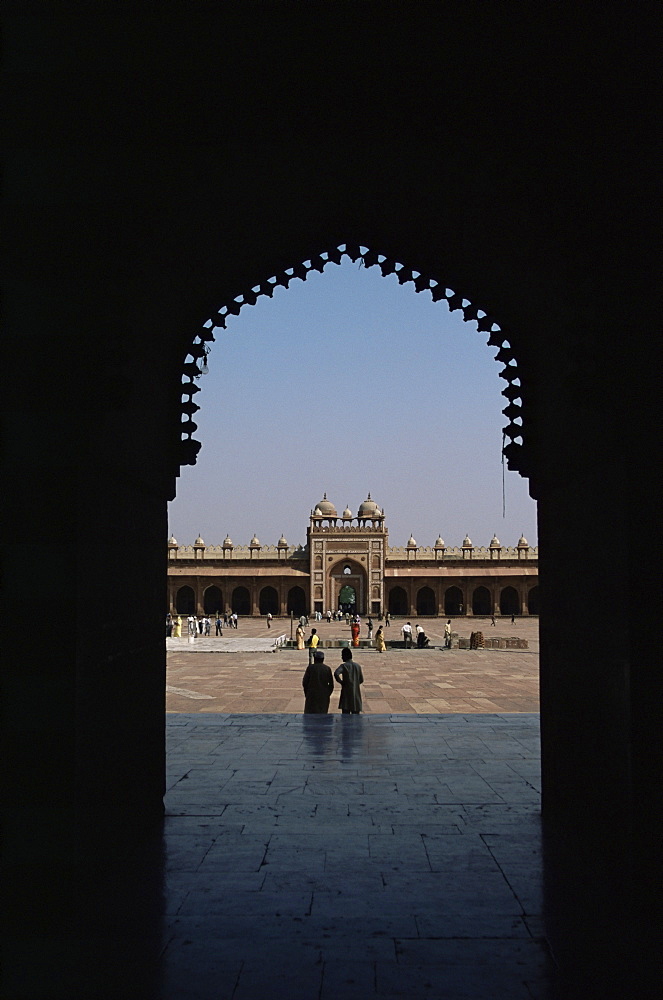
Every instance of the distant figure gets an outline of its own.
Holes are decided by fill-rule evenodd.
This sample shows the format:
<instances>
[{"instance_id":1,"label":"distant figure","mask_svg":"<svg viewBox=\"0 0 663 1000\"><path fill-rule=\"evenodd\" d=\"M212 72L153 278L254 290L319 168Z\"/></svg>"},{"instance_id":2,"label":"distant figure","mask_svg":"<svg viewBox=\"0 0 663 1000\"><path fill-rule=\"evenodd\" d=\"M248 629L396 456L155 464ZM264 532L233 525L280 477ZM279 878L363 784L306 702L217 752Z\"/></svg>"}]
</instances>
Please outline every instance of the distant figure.
<instances>
[{"instance_id":1,"label":"distant figure","mask_svg":"<svg viewBox=\"0 0 663 1000\"><path fill-rule=\"evenodd\" d=\"M449 619L444 627L444 634L445 648L451 648L451 620Z\"/></svg>"},{"instance_id":2,"label":"distant figure","mask_svg":"<svg viewBox=\"0 0 663 1000\"><path fill-rule=\"evenodd\" d=\"M404 643L404 648L412 648L412 627L410 622L408 622L402 626L401 631L403 635Z\"/></svg>"},{"instance_id":3,"label":"distant figure","mask_svg":"<svg viewBox=\"0 0 663 1000\"><path fill-rule=\"evenodd\" d=\"M226 627L228 626L228 613L229 612L225 611L223 617L223 622Z\"/></svg>"},{"instance_id":4,"label":"distant figure","mask_svg":"<svg viewBox=\"0 0 663 1000\"><path fill-rule=\"evenodd\" d=\"M177 638L181 638L182 624L182 620L179 614L175 620L173 633L173 637Z\"/></svg>"},{"instance_id":5,"label":"distant figure","mask_svg":"<svg viewBox=\"0 0 663 1000\"><path fill-rule=\"evenodd\" d=\"M305 695L304 714L328 714L330 698L334 685L331 669L324 662L324 651L316 649L313 654L313 662L308 665L304 674L302 682Z\"/></svg>"},{"instance_id":6,"label":"distant figure","mask_svg":"<svg viewBox=\"0 0 663 1000\"><path fill-rule=\"evenodd\" d=\"M494 615L491 615L491 626L493 626L493 628L496 624Z\"/></svg>"},{"instance_id":7,"label":"distant figure","mask_svg":"<svg viewBox=\"0 0 663 1000\"><path fill-rule=\"evenodd\" d=\"M386 627L390 627L390 621L391 617L389 612L387 611L386 611L384 616L385 624Z\"/></svg>"},{"instance_id":8,"label":"distant figure","mask_svg":"<svg viewBox=\"0 0 663 1000\"><path fill-rule=\"evenodd\" d=\"M386 645L384 637L383 627L384 626L380 625L376 633L375 640L375 646L377 651L381 653L386 651Z\"/></svg>"},{"instance_id":9,"label":"distant figure","mask_svg":"<svg viewBox=\"0 0 663 1000\"><path fill-rule=\"evenodd\" d=\"M369 617L367 621L367 637L370 641L371 640L373 636L373 623L371 618Z\"/></svg>"},{"instance_id":10,"label":"distant figure","mask_svg":"<svg viewBox=\"0 0 663 1000\"><path fill-rule=\"evenodd\" d=\"M515 614L512 613L511 620L511 624L515 624Z\"/></svg>"},{"instance_id":11,"label":"distant figure","mask_svg":"<svg viewBox=\"0 0 663 1000\"><path fill-rule=\"evenodd\" d=\"M296 630L296 648L302 651L305 647L305 635L303 625L299 624Z\"/></svg>"},{"instance_id":12,"label":"distant figure","mask_svg":"<svg viewBox=\"0 0 663 1000\"><path fill-rule=\"evenodd\" d=\"M302 614L299 620L300 625L302 628L308 625L308 620L305 614Z\"/></svg>"},{"instance_id":13,"label":"distant figure","mask_svg":"<svg viewBox=\"0 0 663 1000\"><path fill-rule=\"evenodd\" d=\"M266 616L267 620L267 629L271 629L272 614L269 611Z\"/></svg>"},{"instance_id":14,"label":"distant figure","mask_svg":"<svg viewBox=\"0 0 663 1000\"><path fill-rule=\"evenodd\" d=\"M426 648L429 644L429 639L426 634L424 629L420 626L418 626L417 631L417 648L421 649Z\"/></svg>"},{"instance_id":15,"label":"distant figure","mask_svg":"<svg viewBox=\"0 0 663 1000\"><path fill-rule=\"evenodd\" d=\"M173 622L172 618L170 614L168 614L166 620L166 637L172 637L173 631Z\"/></svg>"},{"instance_id":16,"label":"distant figure","mask_svg":"<svg viewBox=\"0 0 663 1000\"><path fill-rule=\"evenodd\" d=\"M308 641L309 653L309 664L313 663L313 658L315 650L319 643L320 639L315 628L313 628L310 636Z\"/></svg>"},{"instance_id":17,"label":"distant figure","mask_svg":"<svg viewBox=\"0 0 663 1000\"><path fill-rule=\"evenodd\" d=\"M351 624L352 646L357 647L359 646L360 626L358 622L354 622Z\"/></svg>"},{"instance_id":18,"label":"distant figure","mask_svg":"<svg viewBox=\"0 0 663 1000\"><path fill-rule=\"evenodd\" d=\"M216 617L215 624L216 636L222 636L222 621L218 613Z\"/></svg>"},{"instance_id":19,"label":"distant figure","mask_svg":"<svg viewBox=\"0 0 663 1000\"><path fill-rule=\"evenodd\" d=\"M342 663L334 672L334 677L341 685L341 691L339 706L343 714L360 714L363 708L360 687L364 680L361 666L353 661L351 650L346 646L342 651Z\"/></svg>"},{"instance_id":20,"label":"distant figure","mask_svg":"<svg viewBox=\"0 0 663 1000\"><path fill-rule=\"evenodd\" d=\"M332 614L331 610L328 610L327 613L327 623L330 624L332 619Z\"/></svg>"},{"instance_id":21,"label":"distant figure","mask_svg":"<svg viewBox=\"0 0 663 1000\"><path fill-rule=\"evenodd\" d=\"M204 621L204 633L207 638L211 635L211 621L209 616L205 616Z\"/></svg>"}]
</instances>

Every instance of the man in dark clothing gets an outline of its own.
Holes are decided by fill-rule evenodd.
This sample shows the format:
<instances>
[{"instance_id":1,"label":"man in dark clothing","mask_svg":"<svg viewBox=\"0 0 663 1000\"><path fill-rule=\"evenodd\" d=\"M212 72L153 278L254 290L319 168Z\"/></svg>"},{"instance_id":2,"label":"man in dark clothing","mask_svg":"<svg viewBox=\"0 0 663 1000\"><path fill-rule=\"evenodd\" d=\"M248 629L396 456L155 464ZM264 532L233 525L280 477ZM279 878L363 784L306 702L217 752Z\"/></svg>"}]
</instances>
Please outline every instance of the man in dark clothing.
<instances>
[{"instance_id":1,"label":"man in dark clothing","mask_svg":"<svg viewBox=\"0 0 663 1000\"><path fill-rule=\"evenodd\" d=\"M350 648L344 647L341 654L343 663L334 671L334 676L341 685L341 693L339 705L343 714L360 714L363 708L360 687L364 680L361 666L352 660L352 652Z\"/></svg>"},{"instance_id":2,"label":"man in dark clothing","mask_svg":"<svg viewBox=\"0 0 663 1000\"><path fill-rule=\"evenodd\" d=\"M334 687L334 683L331 670L324 662L324 651L316 649L313 654L313 662L307 666L302 682L305 695L305 714L328 714L330 697Z\"/></svg>"}]
</instances>

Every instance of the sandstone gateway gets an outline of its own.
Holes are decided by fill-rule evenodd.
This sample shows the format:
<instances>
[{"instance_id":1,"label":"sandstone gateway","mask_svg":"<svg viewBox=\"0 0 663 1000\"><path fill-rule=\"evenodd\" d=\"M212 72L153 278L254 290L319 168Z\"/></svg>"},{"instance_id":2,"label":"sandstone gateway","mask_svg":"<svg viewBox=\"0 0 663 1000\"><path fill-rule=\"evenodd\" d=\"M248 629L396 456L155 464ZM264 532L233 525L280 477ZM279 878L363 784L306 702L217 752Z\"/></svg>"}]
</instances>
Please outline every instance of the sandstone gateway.
<instances>
[{"instance_id":1,"label":"sandstone gateway","mask_svg":"<svg viewBox=\"0 0 663 1000\"><path fill-rule=\"evenodd\" d=\"M192 546L180 546L173 536L168 540L168 610L172 613L211 614L229 609L243 616L303 614L342 610L377 616L388 610L392 615L432 616L487 615L537 615L539 610L538 553L522 535L515 547L506 549L494 535L488 547L475 547L467 535L459 547L448 547L440 536L431 547L420 547L411 535L405 547L389 547L385 513L369 495L354 514L347 507L340 516L326 494L311 512L306 546L291 546L282 535L276 546L263 546L255 534L248 546L236 546L228 535L220 545L206 545L200 535Z\"/></svg>"}]
</instances>

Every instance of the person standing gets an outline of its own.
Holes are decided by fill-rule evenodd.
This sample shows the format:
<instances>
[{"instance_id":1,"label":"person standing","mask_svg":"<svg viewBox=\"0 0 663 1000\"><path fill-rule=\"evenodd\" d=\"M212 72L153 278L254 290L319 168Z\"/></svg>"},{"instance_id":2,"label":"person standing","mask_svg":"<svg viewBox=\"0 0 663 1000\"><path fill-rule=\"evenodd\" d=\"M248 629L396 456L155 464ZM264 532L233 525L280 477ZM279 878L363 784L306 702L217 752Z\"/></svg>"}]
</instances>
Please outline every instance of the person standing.
<instances>
[{"instance_id":1,"label":"person standing","mask_svg":"<svg viewBox=\"0 0 663 1000\"><path fill-rule=\"evenodd\" d=\"M390 613L386 610L384 617L385 623L385 627L390 627L390 617L391 619Z\"/></svg>"},{"instance_id":2,"label":"person standing","mask_svg":"<svg viewBox=\"0 0 663 1000\"><path fill-rule=\"evenodd\" d=\"M412 627L409 621L401 627L401 631L403 635L404 643L404 648L412 648Z\"/></svg>"},{"instance_id":3,"label":"person standing","mask_svg":"<svg viewBox=\"0 0 663 1000\"><path fill-rule=\"evenodd\" d=\"M445 648L451 648L451 621L452 620L448 619L444 627L444 640Z\"/></svg>"},{"instance_id":4,"label":"person standing","mask_svg":"<svg viewBox=\"0 0 663 1000\"><path fill-rule=\"evenodd\" d=\"M364 680L361 666L353 661L351 649L345 646L342 651L342 663L334 672L334 677L341 685L341 691L339 706L343 714L361 714L363 706L360 686Z\"/></svg>"},{"instance_id":5,"label":"person standing","mask_svg":"<svg viewBox=\"0 0 663 1000\"><path fill-rule=\"evenodd\" d=\"M324 651L316 649L313 654L313 662L308 665L304 674L302 682L305 695L305 701L304 714L328 714L329 704L334 685L331 669L324 662Z\"/></svg>"},{"instance_id":6,"label":"person standing","mask_svg":"<svg viewBox=\"0 0 663 1000\"><path fill-rule=\"evenodd\" d=\"M303 650L305 647L305 638L304 629L302 625L298 624L296 631L296 648L299 650Z\"/></svg>"},{"instance_id":7,"label":"person standing","mask_svg":"<svg viewBox=\"0 0 663 1000\"><path fill-rule=\"evenodd\" d=\"M369 617L367 620L367 637L370 641L373 637L373 624L372 620L369 615Z\"/></svg>"},{"instance_id":8,"label":"person standing","mask_svg":"<svg viewBox=\"0 0 663 1000\"><path fill-rule=\"evenodd\" d=\"M217 614L215 622L216 636L222 636L222 621L219 614Z\"/></svg>"},{"instance_id":9,"label":"person standing","mask_svg":"<svg viewBox=\"0 0 663 1000\"><path fill-rule=\"evenodd\" d=\"M175 620L174 626L173 637L177 638L181 638L182 624L182 620L179 614Z\"/></svg>"},{"instance_id":10,"label":"person standing","mask_svg":"<svg viewBox=\"0 0 663 1000\"><path fill-rule=\"evenodd\" d=\"M233 612L232 616L231 616L234 629L238 629L238 617L237 613Z\"/></svg>"},{"instance_id":11,"label":"person standing","mask_svg":"<svg viewBox=\"0 0 663 1000\"><path fill-rule=\"evenodd\" d=\"M386 645L384 637L383 627L384 626L380 625L376 633L375 640L375 646L377 651L381 653L386 651Z\"/></svg>"},{"instance_id":12,"label":"person standing","mask_svg":"<svg viewBox=\"0 0 663 1000\"><path fill-rule=\"evenodd\" d=\"M495 627L496 625L494 614L492 615L491 616L491 626Z\"/></svg>"},{"instance_id":13,"label":"person standing","mask_svg":"<svg viewBox=\"0 0 663 1000\"><path fill-rule=\"evenodd\" d=\"M204 621L204 633L207 638L211 635L211 621L209 616L205 616Z\"/></svg>"},{"instance_id":14,"label":"person standing","mask_svg":"<svg viewBox=\"0 0 663 1000\"><path fill-rule=\"evenodd\" d=\"M272 613L268 612L266 617L267 621L267 628L271 630Z\"/></svg>"},{"instance_id":15,"label":"person standing","mask_svg":"<svg viewBox=\"0 0 663 1000\"><path fill-rule=\"evenodd\" d=\"M313 662L314 653L319 643L320 639L315 628L312 628L311 633L309 637L308 643L309 651L309 664Z\"/></svg>"}]
</instances>

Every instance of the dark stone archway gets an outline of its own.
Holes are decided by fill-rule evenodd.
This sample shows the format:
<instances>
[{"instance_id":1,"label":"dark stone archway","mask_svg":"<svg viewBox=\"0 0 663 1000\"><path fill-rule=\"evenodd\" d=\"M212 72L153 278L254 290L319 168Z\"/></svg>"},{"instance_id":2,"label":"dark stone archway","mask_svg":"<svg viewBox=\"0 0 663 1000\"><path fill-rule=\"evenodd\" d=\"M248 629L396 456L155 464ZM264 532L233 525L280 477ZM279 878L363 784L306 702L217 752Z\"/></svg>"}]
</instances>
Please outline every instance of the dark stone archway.
<instances>
[{"instance_id":1,"label":"dark stone archway","mask_svg":"<svg viewBox=\"0 0 663 1000\"><path fill-rule=\"evenodd\" d=\"M308 613L307 606L306 595L302 587L296 586L289 589L287 601L287 613L293 615L296 619Z\"/></svg>"},{"instance_id":2,"label":"dark stone archway","mask_svg":"<svg viewBox=\"0 0 663 1000\"><path fill-rule=\"evenodd\" d=\"M651 670L650 631L640 623L657 615L659 509L648 479L660 424L656 380L657 299L652 293L658 235L653 88L658 75L657 26L646 4L624 16L619 4L571 11L540 4L528 18L506 18L500 6L427 12L425 24L395 8L379 25L298 19L296 34L283 10L274 18L250 5L215 5L211 22L199 11L182 20L142 10L127 32L124 14L73 18L36 10L25 23L19 4L5 13L10 141L4 240L11 246L4 304L8 339L29 361L29 379L5 366L4 511L5 638L8 802L29 795L30 810L11 813L9 871L19 874L9 900L21 945L9 957L17 977L25 954L44 954L35 995L46 998L64 981L71 997L99 994L80 942L67 946L61 913L74 911L72 842L87 844L90 829L113 848L130 832L156 828L164 789L164 545L167 535L166 500L173 495L181 465L194 462L201 325L221 306L230 312L325 265L321 257L346 241L357 264L379 266L466 314L485 336L504 334L496 348L505 362L507 461L527 476L539 504L542 773L544 819L552 847L556 829L575 832L548 884L558 916L552 949L565 970L585 969L591 990L604 996L617 980L627 996L631 972L643 975L658 835L658 676ZM71 642L57 644L32 627L34 585L47 553L68 601ZM603 593L609 580L637 580L618 616L609 602L592 608L592 629L586 628L587 593ZM428 405L444 395L443 366L425 382ZM591 552L580 573L569 572L574 545ZM572 645L559 643L560 622L575 637ZM614 538L646 540L615 551ZM121 984L102 980L110 995L122 995ZM69 985L73 968L87 982Z\"/></svg>"},{"instance_id":3,"label":"dark stone archway","mask_svg":"<svg viewBox=\"0 0 663 1000\"><path fill-rule=\"evenodd\" d=\"M214 614L224 611L223 598L221 589L217 585L213 585L205 589L203 603L204 610L207 615Z\"/></svg>"},{"instance_id":4,"label":"dark stone archway","mask_svg":"<svg viewBox=\"0 0 663 1000\"><path fill-rule=\"evenodd\" d=\"M181 586L176 593L175 603L176 611L180 614L185 614L187 615L196 613L196 602L194 590L189 586Z\"/></svg>"},{"instance_id":5,"label":"dark stone archway","mask_svg":"<svg viewBox=\"0 0 663 1000\"><path fill-rule=\"evenodd\" d=\"M395 586L390 589L388 597L388 610L391 615L400 616L407 616L409 613L409 605L406 591L401 586Z\"/></svg>"},{"instance_id":6,"label":"dark stone archway","mask_svg":"<svg viewBox=\"0 0 663 1000\"><path fill-rule=\"evenodd\" d=\"M539 615L540 611L539 598L539 587L535 586L530 589L528 593L528 611L530 615Z\"/></svg>"},{"instance_id":7,"label":"dark stone archway","mask_svg":"<svg viewBox=\"0 0 663 1000\"><path fill-rule=\"evenodd\" d=\"M475 588L472 594L472 613L476 616L486 616L492 614L492 608L490 592L485 586L480 586Z\"/></svg>"},{"instance_id":8,"label":"dark stone archway","mask_svg":"<svg viewBox=\"0 0 663 1000\"><path fill-rule=\"evenodd\" d=\"M420 616L433 616L437 614L437 608L435 595L433 590L427 586L418 589L416 603L416 613Z\"/></svg>"},{"instance_id":9,"label":"dark stone archway","mask_svg":"<svg viewBox=\"0 0 663 1000\"><path fill-rule=\"evenodd\" d=\"M460 587L452 586L445 591L444 604L444 614L450 617L457 616L463 613L463 594Z\"/></svg>"},{"instance_id":10,"label":"dark stone archway","mask_svg":"<svg viewBox=\"0 0 663 1000\"><path fill-rule=\"evenodd\" d=\"M500 613L503 615L519 615L521 610L519 596L517 591L514 587L508 586L502 589L500 593Z\"/></svg>"},{"instance_id":11,"label":"dark stone archway","mask_svg":"<svg viewBox=\"0 0 663 1000\"><path fill-rule=\"evenodd\" d=\"M247 616L251 614L251 603L249 591L245 586L238 586L233 589L231 601L231 610L235 613L242 616Z\"/></svg>"},{"instance_id":12,"label":"dark stone archway","mask_svg":"<svg viewBox=\"0 0 663 1000\"><path fill-rule=\"evenodd\" d=\"M261 616L270 613L274 615L279 615L279 605L278 594L276 590L273 586L266 586L261 589L259 596L259 608Z\"/></svg>"}]
</instances>

